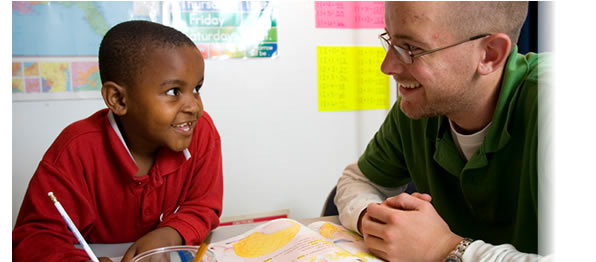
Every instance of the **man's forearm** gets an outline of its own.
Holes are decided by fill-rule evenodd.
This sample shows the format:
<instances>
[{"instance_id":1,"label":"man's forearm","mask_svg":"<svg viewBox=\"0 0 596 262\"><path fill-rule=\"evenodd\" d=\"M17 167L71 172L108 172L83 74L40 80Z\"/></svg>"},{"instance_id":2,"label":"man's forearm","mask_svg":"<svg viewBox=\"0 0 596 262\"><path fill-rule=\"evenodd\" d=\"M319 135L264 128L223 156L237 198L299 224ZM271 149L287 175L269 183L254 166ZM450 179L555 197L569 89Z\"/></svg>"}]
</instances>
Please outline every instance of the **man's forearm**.
<instances>
[{"instance_id":1,"label":"man's forearm","mask_svg":"<svg viewBox=\"0 0 596 262\"><path fill-rule=\"evenodd\" d=\"M358 228L358 222L363 210L371 203L381 203L386 197L396 195L404 191L407 185L395 188L386 188L373 184L360 170L356 162L353 162L345 168L342 175L339 179L337 185L337 192L334 200L339 212L339 218L342 224L349 229L355 231L360 232Z\"/></svg>"}]
</instances>

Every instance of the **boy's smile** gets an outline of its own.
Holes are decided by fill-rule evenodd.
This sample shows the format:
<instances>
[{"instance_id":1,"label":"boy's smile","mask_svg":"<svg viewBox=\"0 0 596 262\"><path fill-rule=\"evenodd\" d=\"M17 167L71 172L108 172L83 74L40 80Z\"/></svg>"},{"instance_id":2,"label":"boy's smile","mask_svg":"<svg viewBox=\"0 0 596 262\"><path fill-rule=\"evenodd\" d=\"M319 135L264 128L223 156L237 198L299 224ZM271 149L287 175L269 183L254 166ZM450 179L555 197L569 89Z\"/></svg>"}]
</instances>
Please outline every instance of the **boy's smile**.
<instances>
[{"instance_id":1,"label":"boy's smile","mask_svg":"<svg viewBox=\"0 0 596 262\"><path fill-rule=\"evenodd\" d=\"M139 59L146 64L135 79L135 87L126 87L126 96L127 112L120 119L124 130L123 135L132 154L154 154L160 147L165 146L174 151L181 151L189 146L196 123L203 113L203 106L199 92L203 83L204 69L204 61L198 49L193 46L183 46L179 47L158 47L148 51L147 57Z\"/></svg>"},{"instance_id":2,"label":"boy's smile","mask_svg":"<svg viewBox=\"0 0 596 262\"><path fill-rule=\"evenodd\" d=\"M177 131L181 132L183 134L189 133L190 136L192 134L192 130L191 128L193 124L193 122L191 121L188 122L185 122L181 124L177 124L173 125L172 126L177 129Z\"/></svg>"}]
</instances>

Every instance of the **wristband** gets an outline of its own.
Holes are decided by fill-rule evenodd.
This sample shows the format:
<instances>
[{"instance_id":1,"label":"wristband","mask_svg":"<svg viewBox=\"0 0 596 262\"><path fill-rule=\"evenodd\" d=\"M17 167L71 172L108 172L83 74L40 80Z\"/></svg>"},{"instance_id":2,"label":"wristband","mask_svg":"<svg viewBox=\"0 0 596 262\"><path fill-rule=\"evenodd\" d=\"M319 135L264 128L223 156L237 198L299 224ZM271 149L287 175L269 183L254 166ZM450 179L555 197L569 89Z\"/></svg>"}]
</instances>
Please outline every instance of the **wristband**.
<instances>
[{"instance_id":1,"label":"wristband","mask_svg":"<svg viewBox=\"0 0 596 262\"><path fill-rule=\"evenodd\" d=\"M473 241L472 239L468 238L464 238L456 247L453 251L452 250L446 258L445 258L444 262L462 262L462 257L466 249Z\"/></svg>"}]
</instances>

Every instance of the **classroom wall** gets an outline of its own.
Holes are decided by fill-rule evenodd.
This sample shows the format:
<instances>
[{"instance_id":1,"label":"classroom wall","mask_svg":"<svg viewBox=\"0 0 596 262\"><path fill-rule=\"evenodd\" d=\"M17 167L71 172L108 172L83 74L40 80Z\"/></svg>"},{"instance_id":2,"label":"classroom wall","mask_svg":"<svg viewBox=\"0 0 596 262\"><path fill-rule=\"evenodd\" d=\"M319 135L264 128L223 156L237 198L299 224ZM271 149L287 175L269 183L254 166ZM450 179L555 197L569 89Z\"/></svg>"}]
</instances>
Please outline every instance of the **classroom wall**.
<instances>
[{"instance_id":1,"label":"classroom wall","mask_svg":"<svg viewBox=\"0 0 596 262\"><path fill-rule=\"evenodd\" d=\"M319 217L325 199L346 165L356 160L384 119L387 110L346 111L342 112L317 112L317 84L316 45L365 46L379 46L378 35L383 29L344 30L340 29L315 29L314 18L314 1L278 1L278 31L279 57L272 59L206 60L205 84L201 91L206 111L212 116L222 138L224 185L223 216L235 216L281 209L289 209L291 218ZM105 106L102 99L12 102L12 109L12 207L13 227L28 183L45 151L64 127L72 122L88 116ZM396 100L395 83L391 80L391 105Z\"/></svg>"}]
</instances>

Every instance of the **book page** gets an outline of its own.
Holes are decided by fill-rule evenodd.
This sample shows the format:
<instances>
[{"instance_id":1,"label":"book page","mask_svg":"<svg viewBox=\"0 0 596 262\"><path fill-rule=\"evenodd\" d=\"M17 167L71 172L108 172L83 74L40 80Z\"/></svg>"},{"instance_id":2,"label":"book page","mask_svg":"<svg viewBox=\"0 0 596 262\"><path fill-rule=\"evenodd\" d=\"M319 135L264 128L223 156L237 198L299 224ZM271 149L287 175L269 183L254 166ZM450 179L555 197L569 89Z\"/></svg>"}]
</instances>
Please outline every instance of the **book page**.
<instances>
[{"instance_id":1,"label":"book page","mask_svg":"<svg viewBox=\"0 0 596 262\"><path fill-rule=\"evenodd\" d=\"M217 261L277 262L298 261L365 261L340 248L327 239L296 221L291 219L277 219L261 225L238 236L210 244L209 249L215 254Z\"/></svg>"},{"instance_id":2,"label":"book page","mask_svg":"<svg viewBox=\"0 0 596 262\"><path fill-rule=\"evenodd\" d=\"M308 225L309 228L315 232L319 233L322 237L340 247L352 255L361 259L361 261L384 261L371 254L366 246L362 237L358 233L351 231L340 225L331 222L323 221L317 221L319 222L314 222Z\"/></svg>"}]
</instances>

